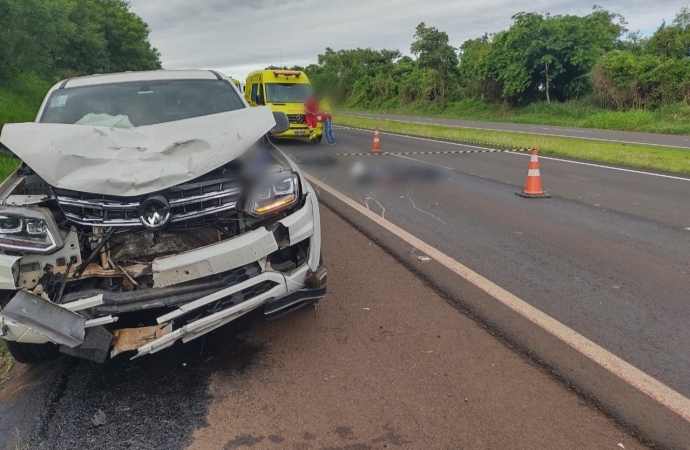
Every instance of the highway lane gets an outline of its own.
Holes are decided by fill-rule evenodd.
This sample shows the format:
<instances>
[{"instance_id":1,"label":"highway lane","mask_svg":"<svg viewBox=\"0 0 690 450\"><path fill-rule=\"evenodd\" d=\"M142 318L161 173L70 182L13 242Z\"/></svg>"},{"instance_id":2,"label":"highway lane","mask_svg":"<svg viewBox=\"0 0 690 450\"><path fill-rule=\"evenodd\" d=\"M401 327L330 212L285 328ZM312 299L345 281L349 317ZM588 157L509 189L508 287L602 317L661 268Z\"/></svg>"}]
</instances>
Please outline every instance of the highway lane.
<instances>
[{"instance_id":1,"label":"highway lane","mask_svg":"<svg viewBox=\"0 0 690 450\"><path fill-rule=\"evenodd\" d=\"M682 135L671 135L607 130L589 129L568 127L508 123L422 117L387 114L351 112L340 114L344 115L421 123L443 125L455 127L511 132L594 140L642 144L683 148L690 148L690 137Z\"/></svg>"},{"instance_id":2,"label":"highway lane","mask_svg":"<svg viewBox=\"0 0 690 450\"><path fill-rule=\"evenodd\" d=\"M486 330L452 308L437 293L386 252L326 208L322 208L323 254L329 270L329 293L316 308L307 308L276 321L267 322L257 314L247 316L198 341L130 362L123 355L105 366L62 358L38 367L16 366L5 383L0 383L0 449L193 449L308 449L369 450L390 448L411 449L534 449L567 448L587 449L648 448L548 374L496 340ZM95 427L91 420L100 409L107 423Z\"/></svg>"},{"instance_id":3,"label":"highway lane","mask_svg":"<svg viewBox=\"0 0 690 450\"><path fill-rule=\"evenodd\" d=\"M685 200L690 192L690 177L680 175L617 167L607 168L599 164L575 162L565 162L559 158L540 156L544 188L558 197L589 204L598 208L615 211L655 221L659 221L676 228L690 227L690 211ZM524 185L528 158L528 153L480 154L466 155L433 155L421 157L424 161L440 166L449 167L458 172L509 184L516 187ZM490 147L474 146L442 142L420 138L401 138L393 134L381 133L384 137L383 150L389 152L411 152L426 151L431 152L461 150L475 150ZM343 145L336 148L335 153L361 152L366 153L371 149L371 131L348 129L346 134L339 133L344 138ZM413 154L407 157L421 158Z\"/></svg>"},{"instance_id":4,"label":"highway lane","mask_svg":"<svg viewBox=\"0 0 690 450\"><path fill-rule=\"evenodd\" d=\"M524 181L528 158L512 154L480 154L473 155L414 156L424 163L447 167L440 182L417 185L414 189L401 185L365 188L353 186L347 175L354 163L374 164L397 157L340 157L336 165L303 167L308 172L489 279L613 353L686 396L690 396L690 328L686 325L690 312L687 295L690 284L690 230L690 213L684 205L690 191L690 183L685 179L668 178L542 159L544 183L554 196L551 200L526 200L514 195ZM281 143L281 148L292 154L320 151L347 153L370 149L371 132L337 129L341 145L334 147L312 147L291 143ZM450 144L386 135L381 137L384 150L391 152L435 151L459 148Z\"/></svg>"}]
</instances>

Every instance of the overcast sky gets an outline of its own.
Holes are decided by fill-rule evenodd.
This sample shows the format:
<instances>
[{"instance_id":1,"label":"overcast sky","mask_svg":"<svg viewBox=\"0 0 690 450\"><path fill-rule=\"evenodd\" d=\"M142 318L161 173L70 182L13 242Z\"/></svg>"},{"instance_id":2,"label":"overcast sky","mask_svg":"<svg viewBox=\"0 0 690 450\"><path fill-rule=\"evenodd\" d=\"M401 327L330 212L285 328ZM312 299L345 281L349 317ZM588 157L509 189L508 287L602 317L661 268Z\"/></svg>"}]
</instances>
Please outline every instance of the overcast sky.
<instances>
[{"instance_id":1,"label":"overcast sky","mask_svg":"<svg viewBox=\"0 0 690 450\"><path fill-rule=\"evenodd\" d=\"M678 10L687 5L688 0L596 0L589 1L574 0L299 0L130 0L132 10L150 24L152 44L160 50L164 67L169 69L182 68L216 69L243 80L248 72L273 64L306 65L316 61L316 56L328 46L336 50L362 47L398 49L408 54L415 27L423 21L448 33L452 44L458 48L465 40L510 27L510 16L518 12L550 12L554 14L587 14L595 3L624 16L629 23L628 29L651 33L664 20L671 21Z\"/></svg>"}]
</instances>

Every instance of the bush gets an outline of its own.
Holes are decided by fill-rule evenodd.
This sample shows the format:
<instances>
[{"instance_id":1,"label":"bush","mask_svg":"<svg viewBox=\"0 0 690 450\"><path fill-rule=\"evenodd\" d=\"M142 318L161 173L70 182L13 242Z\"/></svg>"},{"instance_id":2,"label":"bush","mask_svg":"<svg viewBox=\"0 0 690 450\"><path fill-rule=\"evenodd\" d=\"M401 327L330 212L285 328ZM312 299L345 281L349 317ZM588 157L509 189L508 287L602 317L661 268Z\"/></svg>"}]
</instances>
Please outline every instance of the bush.
<instances>
[{"instance_id":1,"label":"bush","mask_svg":"<svg viewBox=\"0 0 690 450\"><path fill-rule=\"evenodd\" d=\"M34 75L22 75L11 82L0 85L0 129L5 123L33 121L43 99L46 93L50 89L52 83Z\"/></svg>"}]
</instances>

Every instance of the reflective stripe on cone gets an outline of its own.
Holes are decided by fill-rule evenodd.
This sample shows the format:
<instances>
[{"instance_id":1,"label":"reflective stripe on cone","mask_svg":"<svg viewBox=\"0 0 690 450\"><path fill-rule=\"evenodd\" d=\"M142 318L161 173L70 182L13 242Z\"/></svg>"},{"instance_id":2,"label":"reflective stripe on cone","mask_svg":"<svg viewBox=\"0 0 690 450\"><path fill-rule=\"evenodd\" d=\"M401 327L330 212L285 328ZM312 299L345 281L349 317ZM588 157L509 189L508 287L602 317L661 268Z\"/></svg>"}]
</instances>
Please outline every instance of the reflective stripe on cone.
<instances>
[{"instance_id":1,"label":"reflective stripe on cone","mask_svg":"<svg viewBox=\"0 0 690 450\"><path fill-rule=\"evenodd\" d=\"M378 128L375 128L372 149L372 153L379 153L382 151L381 149L379 133Z\"/></svg>"},{"instance_id":2,"label":"reflective stripe on cone","mask_svg":"<svg viewBox=\"0 0 690 450\"><path fill-rule=\"evenodd\" d=\"M552 196L543 190L538 159L538 152L536 148L532 150L527 177L524 189L522 192L516 192L516 195L528 198L548 198Z\"/></svg>"}]
</instances>

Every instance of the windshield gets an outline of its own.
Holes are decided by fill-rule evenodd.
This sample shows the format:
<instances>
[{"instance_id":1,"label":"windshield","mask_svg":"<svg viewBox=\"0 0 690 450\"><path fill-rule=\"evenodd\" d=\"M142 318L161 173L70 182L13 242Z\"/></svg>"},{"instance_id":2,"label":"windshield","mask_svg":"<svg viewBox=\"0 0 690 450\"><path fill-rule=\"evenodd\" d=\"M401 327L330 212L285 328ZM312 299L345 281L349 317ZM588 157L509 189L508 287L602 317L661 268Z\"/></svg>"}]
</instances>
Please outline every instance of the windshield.
<instances>
[{"instance_id":1,"label":"windshield","mask_svg":"<svg viewBox=\"0 0 690 450\"><path fill-rule=\"evenodd\" d=\"M266 103L304 103L312 94L312 90L310 84L278 83L268 83L265 85L266 93Z\"/></svg>"},{"instance_id":2,"label":"windshield","mask_svg":"<svg viewBox=\"0 0 690 450\"><path fill-rule=\"evenodd\" d=\"M229 82L217 80L165 80L118 83L60 89L52 92L40 121L46 123L79 124L126 128L157 124L230 111L246 107Z\"/></svg>"}]
</instances>

